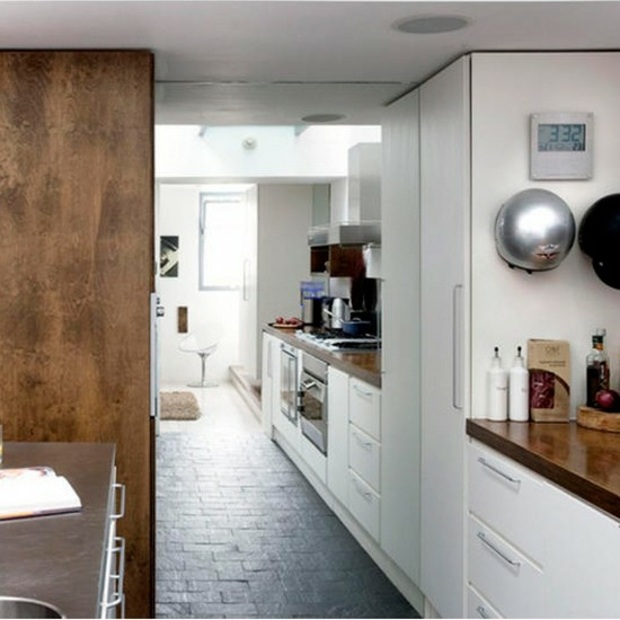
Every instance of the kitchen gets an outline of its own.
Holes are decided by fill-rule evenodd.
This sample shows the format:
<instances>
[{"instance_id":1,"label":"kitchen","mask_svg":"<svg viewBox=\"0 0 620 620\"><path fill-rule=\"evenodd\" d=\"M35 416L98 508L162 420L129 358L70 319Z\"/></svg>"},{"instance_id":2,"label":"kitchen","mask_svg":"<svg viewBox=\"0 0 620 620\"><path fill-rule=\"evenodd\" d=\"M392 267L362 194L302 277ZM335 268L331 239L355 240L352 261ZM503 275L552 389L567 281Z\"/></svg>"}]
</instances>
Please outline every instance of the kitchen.
<instances>
[{"instance_id":1,"label":"kitchen","mask_svg":"<svg viewBox=\"0 0 620 620\"><path fill-rule=\"evenodd\" d=\"M383 340L382 415L385 432L381 437L383 453L382 476L400 472L407 493L398 497L398 510L387 512L411 527L415 534L406 540L386 543L412 574L433 607L443 616L462 615L467 581L463 573L465 505L463 501L466 417L477 418L484 407L484 374L494 345L507 354L529 337L567 338L571 341L573 361L573 406L584 400L583 373L591 329L602 324L608 328L608 350L617 358L618 336L614 329L616 292L602 284L592 272L590 262L575 246L563 265L549 274L529 274L509 270L496 254L491 225L500 204L529 184L527 118L534 112L577 110L594 113L596 142L594 176L591 181L556 181L543 184L564 197L579 220L596 199L617 190L615 168L618 150L614 132L617 67L615 53L549 54L476 54L463 58L437 78L388 108L383 126L384 164L382 210L383 285L382 290ZM452 403L440 404L438 399L446 394L451 402L452 387L437 386L452 358L452 317L441 313L454 305L464 316L457 343L464 355L457 395L468 395L456 403L465 413L441 413L453 409ZM418 291L427 300L432 284L426 276L441 281L446 257L456 254L459 247L456 285L464 287L454 292L451 284L437 307L420 306ZM436 211L402 210L402 204L419 205L457 205L457 215L466 216L465 230L448 237L449 218L432 218ZM405 271L401 264L415 265L421 247L425 257L438 256L437 260ZM441 223L432 237L412 235L422 225ZM587 597L572 584L558 589L584 601ZM561 584L557 570L548 572L550 584ZM434 349L438 357L426 360L424 353ZM422 344L417 339L420 324L433 327L421 330ZM410 173L421 169L419 185ZM402 347L409 340L408 355L403 360ZM431 147L441 142L441 158ZM612 383L617 384L617 371L612 364ZM473 76L471 97L468 88L470 71ZM424 141L418 153L419 130ZM505 602L508 615L517 613ZM611 548L615 539L609 535L607 542ZM411 416L402 414L404 403ZM471 110L473 126L467 125ZM443 544L451 538L455 546Z\"/></svg>"}]
</instances>

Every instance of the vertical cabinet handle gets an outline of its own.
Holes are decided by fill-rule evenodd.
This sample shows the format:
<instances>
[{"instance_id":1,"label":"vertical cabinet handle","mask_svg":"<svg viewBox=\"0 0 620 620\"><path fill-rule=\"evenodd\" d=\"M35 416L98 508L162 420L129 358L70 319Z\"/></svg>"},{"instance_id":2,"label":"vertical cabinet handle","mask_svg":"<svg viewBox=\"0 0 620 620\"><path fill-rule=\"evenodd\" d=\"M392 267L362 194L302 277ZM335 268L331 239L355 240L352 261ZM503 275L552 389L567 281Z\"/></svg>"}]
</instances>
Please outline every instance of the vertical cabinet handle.
<instances>
[{"instance_id":1,"label":"vertical cabinet handle","mask_svg":"<svg viewBox=\"0 0 620 620\"><path fill-rule=\"evenodd\" d=\"M242 278L243 276L242 287L242 296L244 301L248 301L249 297L249 289L248 284L250 263L250 259L245 259L243 263L243 271Z\"/></svg>"},{"instance_id":2,"label":"vertical cabinet handle","mask_svg":"<svg viewBox=\"0 0 620 620\"><path fill-rule=\"evenodd\" d=\"M123 518L125 514L125 501L126 497L125 484L115 483L112 486L115 491L120 491L120 506L118 511L110 515L111 520L117 520ZM116 510L116 501L114 505ZM116 500L116 494L114 499Z\"/></svg>"},{"instance_id":3,"label":"vertical cabinet handle","mask_svg":"<svg viewBox=\"0 0 620 620\"><path fill-rule=\"evenodd\" d=\"M463 371L464 347L463 320L463 285L458 284L453 287L452 304L452 391L452 407L458 410L463 410L463 384L464 380Z\"/></svg>"}]
</instances>

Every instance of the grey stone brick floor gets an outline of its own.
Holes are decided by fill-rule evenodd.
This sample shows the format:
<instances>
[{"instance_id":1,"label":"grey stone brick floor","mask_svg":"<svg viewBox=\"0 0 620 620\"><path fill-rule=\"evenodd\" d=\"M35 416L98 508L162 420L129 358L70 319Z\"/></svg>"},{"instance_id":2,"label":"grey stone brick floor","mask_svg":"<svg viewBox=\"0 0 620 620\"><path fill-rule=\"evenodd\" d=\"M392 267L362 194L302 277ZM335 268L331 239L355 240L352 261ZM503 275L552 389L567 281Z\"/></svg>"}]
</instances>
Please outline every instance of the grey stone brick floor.
<instances>
[{"instance_id":1,"label":"grey stone brick floor","mask_svg":"<svg viewBox=\"0 0 620 620\"><path fill-rule=\"evenodd\" d=\"M162 431L157 440L156 614L158 618L415 618L420 617L388 580L276 444L264 435L243 402L224 387L224 396L211 392L199 396L203 412L200 422L162 422ZM207 400L214 398L218 403L213 408Z\"/></svg>"}]
</instances>

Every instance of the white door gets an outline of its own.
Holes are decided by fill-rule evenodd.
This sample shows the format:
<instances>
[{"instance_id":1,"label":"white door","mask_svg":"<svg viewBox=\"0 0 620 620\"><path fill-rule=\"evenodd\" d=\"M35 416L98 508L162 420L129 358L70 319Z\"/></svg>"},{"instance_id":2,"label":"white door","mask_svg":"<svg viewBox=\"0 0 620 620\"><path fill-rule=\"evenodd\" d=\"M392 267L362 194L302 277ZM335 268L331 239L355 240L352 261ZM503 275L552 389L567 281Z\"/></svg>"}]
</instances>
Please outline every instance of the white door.
<instances>
[{"instance_id":1,"label":"white door","mask_svg":"<svg viewBox=\"0 0 620 620\"><path fill-rule=\"evenodd\" d=\"M464 612L464 458L467 379L467 308L469 261L466 239L469 217L469 59L465 58L456 62L422 86L420 103L421 117L421 326L421 461L421 589L442 617L461 617Z\"/></svg>"},{"instance_id":2,"label":"white door","mask_svg":"<svg viewBox=\"0 0 620 620\"><path fill-rule=\"evenodd\" d=\"M258 198L257 185L245 192L242 198L245 220L244 235L244 252L242 270L242 278L240 296L240 314L239 355L241 364L252 378L256 378L258 374L258 321L257 317L258 307L257 257L258 245Z\"/></svg>"}]
</instances>

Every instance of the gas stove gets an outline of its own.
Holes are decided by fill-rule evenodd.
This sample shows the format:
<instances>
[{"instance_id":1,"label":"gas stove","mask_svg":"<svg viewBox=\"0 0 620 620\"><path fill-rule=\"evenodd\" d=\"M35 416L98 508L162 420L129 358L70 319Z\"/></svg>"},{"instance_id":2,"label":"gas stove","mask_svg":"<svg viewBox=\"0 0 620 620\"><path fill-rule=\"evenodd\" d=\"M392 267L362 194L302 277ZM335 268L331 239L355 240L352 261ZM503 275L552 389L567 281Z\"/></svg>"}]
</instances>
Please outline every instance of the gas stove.
<instances>
[{"instance_id":1,"label":"gas stove","mask_svg":"<svg viewBox=\"0 0 620 620\"><path fill-rule=\"evenodd\" d=\"M336 330L330 329L313 332L304 332L301 330L296 331L296 336L301 340L305 341L323 349L332 351L353 352L357 351L361 352L374 351L380 349L381 345L381 338L372 335L358 336L347 335L341 330Z\"/></svg>"}]
</instances>

